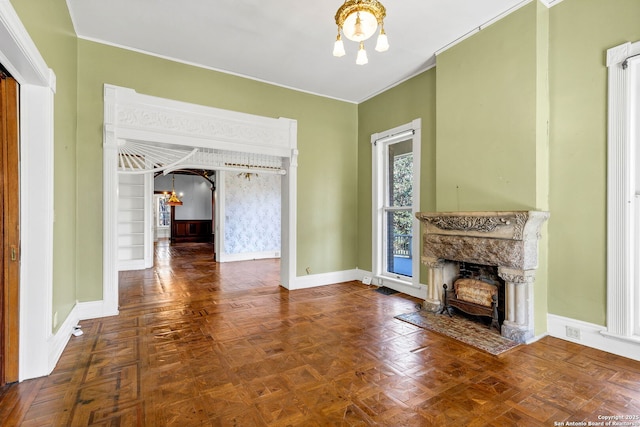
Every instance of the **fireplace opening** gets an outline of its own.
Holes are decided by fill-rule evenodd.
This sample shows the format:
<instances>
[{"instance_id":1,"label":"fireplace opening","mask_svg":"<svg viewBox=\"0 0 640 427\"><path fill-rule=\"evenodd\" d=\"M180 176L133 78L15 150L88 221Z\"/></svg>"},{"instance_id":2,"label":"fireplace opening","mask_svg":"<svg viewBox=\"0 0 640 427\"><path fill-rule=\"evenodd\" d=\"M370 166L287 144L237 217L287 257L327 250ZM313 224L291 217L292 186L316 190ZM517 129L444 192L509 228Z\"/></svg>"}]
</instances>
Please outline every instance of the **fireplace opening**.
<instances>
[{"instance_id":1,"label":"fireplace opening","mask_svg":"<svg viewBox=\"0 0 640 427\"><path fill-rule=\"evenodd\" d=\"M498 267L467 262L446 260L445 263L449 264L452 268L449 275L450 279L445 281L446 288L443 289L444 303L440 314L458 315L469 318L485 325L490 329L495 328L499 333L502 324L505 319L505 282L498 274Z\"/></svg>"},{"instance_id":2,"label":"fireplace opening","mask_svg":"<svg viewBox=\"0 0 640 427\"><path fill-rule=\"evenodd\" d=\"M498 308L500 312L501 336L524 344L534 337L534 288L536 271L538 267L538 242L542 225L549 217L549 213L541 211L487 211L483 212L417 212L416 217L423 223L422 248L421 262L428 266L427 295L423 304L424 309L435 313L443 309L443 284L452 285L458 276L466 274L481 280L499 284ZM452 268L457 262L464 263L461 272L460 267Z\"/></svg>"}]
</instances>

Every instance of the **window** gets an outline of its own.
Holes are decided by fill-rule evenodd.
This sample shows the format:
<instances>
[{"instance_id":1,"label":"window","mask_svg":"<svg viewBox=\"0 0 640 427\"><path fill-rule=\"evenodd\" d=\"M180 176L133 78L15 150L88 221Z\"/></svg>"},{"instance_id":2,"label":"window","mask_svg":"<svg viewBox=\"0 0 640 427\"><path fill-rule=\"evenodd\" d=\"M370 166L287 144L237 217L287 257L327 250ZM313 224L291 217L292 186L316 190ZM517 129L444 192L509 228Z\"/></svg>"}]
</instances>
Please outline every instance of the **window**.
<instances>
[{"instance_id":1,"label":"window","mask_svg":"<svg viewBox=\"0 0 640 427\"><path fill-rule=\"evenodd\" d=\"M373 274L377 277L379 284L419 297L419 248L420 240L418 235L419 224L415 214L419 209L420 133L420 119L410 123L372 136L373 164L373 255Z\"/></svg>"},{"instance_id":2,"label":"window","mask_svg":"<svg viewBox=\"0 0 640 427\"><path fill-rule=\"evenodd\" d=\"M171 216L170 206L166 204L168 199L163 195L158 195L160 196L156 196L156 227L170 227L170 214Z\"/></svg>"},{"instance_id":3,"label":"window","mask_svg":"<svg viewBox=\"0 0 640 427\"><path fill-rule=\"evenodd\" d=\"M385 144L384 151L386 152L385 159L385 202L383 206L384 213L383 218L383 228L386 232L383 242L384 250L384 274L398 275L412 277L412 245L413 229L412 225L413 201L413 163L412 138L404 141Z\"/></svg>"},{"instance_id":4,"label":"window","mask_svg":"<svg viewBox=\"0 0 640 427\"><path fill-rule=\"evenodd\" d=\"M602 333L635 342L640 341L640 159L639 153L640 149L640 42L623 44L608 50L607 61L609 80L608 126L607 229L607 330Z\"/></svg>"}]
</instances>

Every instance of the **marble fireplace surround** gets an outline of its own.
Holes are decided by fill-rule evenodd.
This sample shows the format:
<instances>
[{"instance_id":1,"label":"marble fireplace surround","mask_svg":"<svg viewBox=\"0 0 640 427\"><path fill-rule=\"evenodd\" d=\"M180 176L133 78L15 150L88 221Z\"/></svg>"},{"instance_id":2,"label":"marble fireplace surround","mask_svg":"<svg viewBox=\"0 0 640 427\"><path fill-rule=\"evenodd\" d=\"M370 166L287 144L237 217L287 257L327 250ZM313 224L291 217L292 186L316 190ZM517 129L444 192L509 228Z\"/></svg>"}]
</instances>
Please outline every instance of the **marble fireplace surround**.
<instances>
[{"instance_id":1,"label":"marble fireplace surround","mask_svg":"<svg viewBox=\"0 0 640 427\"><path fill-rule=\"evenodd\" d=\"M423 305L424 310L436 312L442 308L443 294L442 284L447 283L450 287L457 274L456 262L466 262L497 267L498 274L505 282L505 319L502 325L502 335L507 338L524 343L534 337L533 307L534 299L533 289L538 262L538 244L541 226L549 217L549 213L541 211L484 211L482 212L420 212L415 215L423 224L423 242L421 262L429 267L427 286L427 297Z\"/></svg>"}]
</instances>

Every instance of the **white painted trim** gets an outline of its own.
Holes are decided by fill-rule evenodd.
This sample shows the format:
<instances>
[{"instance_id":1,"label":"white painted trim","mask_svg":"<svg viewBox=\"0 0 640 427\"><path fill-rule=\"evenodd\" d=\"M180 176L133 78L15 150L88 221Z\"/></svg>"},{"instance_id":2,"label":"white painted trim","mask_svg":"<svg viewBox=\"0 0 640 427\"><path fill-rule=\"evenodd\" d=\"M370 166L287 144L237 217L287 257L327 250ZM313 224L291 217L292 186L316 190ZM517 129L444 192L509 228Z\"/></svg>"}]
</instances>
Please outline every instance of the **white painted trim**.
<instances>
[{"instance_id":1,"label":"white painted trim","mask_svg":"<svg viewBox=\"0 0 640 427\"><path fill-rule=\"evenodd\" d=\"M98 318L112 316L113 312L112 307L108 306L102 299L101 301L79 302L76 305L76 317L78 321Z\"/></svg>"},{"instance_id":2,"label":"white painted trim","mask_svg":"<svg viewBox=\"0 0 640 427\"><path fill-rule=\"evenodd\" d=\"M491 25L499 21L514 12L530 3L533 0L523 0L506 11L498 15L452 41L436 51L435 54L436 57L456 45L467 39Z\"/></svg>"},{"instance_id":3,"label":"white painted trim","mask_svg":"<svg viewBox=\"0 0 640 427\"><path fill-rule=\"evenodd\" d=\"M225 215L226 209L226 182L225 177L226 171L216 171L216 187L215 194L216 200L215 205L216 217L215 221L214 248L216 255L216 260L219 261L224 255L226 250L225 247L225 242L224 235L225 237L226 219Z\"/></svg>"},{"instance_id":4,"label":"white painted trim","mask_svg":"<svg viewBox=\"0 0 640 427\"><path fill-rule=\"evenodd\" d=\"M54 166L53 141L53 93L50 88L27 85L20 85L20 113L21 119L20 138L21 142L20 193L21 251L20 282L19 381L48 374L51 360L47 360L47 353L41 351L52 332L53 288L53 224L54 220L53 185Z\"/></svg>"},{"instance_id":5,"label":"white painted trim","mask_svg":"<svg viewBox=\"0 0 640 427\"><path fill-rule=\"evenodd\" d=\"M626 340L622 340L607 334L607 328L603 326L551 314L547 314L547 324L548 334L554 337L621 356L640 361L640 341ZM580 339L569 338L567 335L567 327L579 331Z\"/></svg>"},{"instance_id":6,"label":"white painted trim","mask_svg":"<svg viewBox=\"0 0 640 427\"><path fill-rule=\"evenodd\" d=\"M281 285L288 289L293 289L292 284L296 281L297 273L297 186L298 149L292 149L289 158L283 159L283 165L288 172L281 180L281 219L282 223L281 230ZM297 122L292 121L290 131L292 139L297 133Z\"/></svg>"},{"instance_id":7,"label":"white painted trim","mask_svg":"<svg viewBox=\"0 0 640 427\"><path fill-rule=\"evenodd\" d=\"M45 348L52 333L53 255L53 223L54 219L53 204L53 157L54 136L53 125L54 97L56 81L54 72L46 64L19 18L9 0L0 0L0 62L7 69L20 85L20 149L21 153L20 184L21 262L20 271L19 358L19 381L50 374L49 367L54 364Z\"/></svg>"},{"instance_id":8,"label":"white painted trim","mask_svg":"<svg viewBox=\"0 0 640 427\"><path fill-rule=\"evenodd\" d=\"M289 288L290 290L299 289L303 289L328 285L352 281L361 281L365 274L361 270L354 269L348 270L303 276L301 276L296 278L293 286Z\"/></svg>"},{"instance_id":9,"label":"white painted trim","mask_svg":"<svg viewBox=\"0 0 640 427\"><path fill-rule=\"evenodd\" d=\"M622 66L628 57L640 53L640 42L619 45L607 51L608 83L608 108L607 207L607 334L627 339L634 337L634 283L635 271L638 267L634 261L635 245L634 214L635 178L634 135L632 131L634 124L632 113L640 102L633 94L632 71L640 66L640 60L630 60L627 67Z\"/></svg>"},{"instance_id":10,"label":"white painted trim","mask_svg":"<svg viewBox=\"0 0 640 427\"><path fill-rule=\"evenodd\" d=\"M562 2L564 0L540 0L540 2L548 8L554 7L555 6Z\"/></svg>"},{"instance_id":11,"label":"white painted trim","mask_svg":"<svg viewBox=\"0 0 640 427\"><path fill-rule=\"evenodd\" d=\"M131 139L144 142L163 143L187 147L199 147L247 153L264 154L283 158L283 168L287 171L282 180L282 219L281 278L282 286L288 288L296 276L296 243L297 185L297 122L293 119L264 117L140 94L131 89L106 84L104 88L104 103L103 200L104 204L103 291L105 304L117 313L118 301L117 258L117 145L119 140ZM218 203L222 199L224 190L220 188Z\"/></svg>"},{"instance_id":12,"label":"white painted trim","mask_svg":"<svg viewBox=\"0 0 640 427\"><path fill-rule=\"evenodd\" d=\"M30 37L11 4L10 0L0 0L0 62L21 85L26 84L51 88L55 93L55 77L40 54L35 44Z\"/></svg>"},{"instance_id":13,"label":"white painted trim","mask_svg":"<svg viewBox=\"0 0 640 427\"><path fill-rule=\"evenodd\" d=\"M385 286L414 297L419 299L426 300L427 296L427 285L417 284L399 279L395 279L391 277L383 276L375 276L372 283L378 286Z\"/></svg>"},{"instance_id":14,"label":"white painted trim","mask_svg":"<svg viewBox=\"0 0 640 427\"><path fill-rule=\"evenodd\" d=\"M280 259L280 252L271 251L269 252L253 252L243 253L225 254L227 253L220 254L218 261L222 263L226 262L247 261L251 260L268 259Z\"/></svg>"},{"instance_id":15,"label":"white painted trim","mask_svg":"<svg viewBox=\"0 0 640 427\"><path fill-rule=\"evenodd\" d=\"M379 280L383 280L393 288L399 286L397 290L417 297L426 297L426 289L422 289L419 282L421 240L419 235L420 223L415 214L420 210L421 154L421 119L419 118L409 123L378 133L371 135L372 152L372 260L373 276ZM386 175L384 164L384 146L393 143L411 139L413 144L412 148L414 161L413 168L413 203L412 207L414 235L412 241L412 267L413 277L406 280L397 280L383 273L384 269L384 258L383 249L384 245L379 231L383 225L384 181Z\"/></svg>"},{"instance_id":16,"label":"white painted trim","mask_svg":"<svg viewBox=\"0 0 640 427\"><path fill-rule=\"evenodd\" d=\"M323 94L301 89L299 88L270 81L245 74L232 72L227 70L209 66L194 62L180 59L165 55L161 55L157 53L120 44L98 38L77 35L78 39L113 47L146 55L178 63L213 71L229 75L235 76L254 81L299 92L348 103L353 104L358 104L351 100L330 96Z\"/></svg>"},{"instance_id":17,"label":"white painted trim","mask_svg":"<svg viewBox=\"0 0 640 427\"><path fill-rule=\"evenodd\" d=\"M112 315L117 315L119 311L118 268L118 189L117 166L117 150L114 125L105 124L103 131L105 143L103 149L103 300ZM105 115L112 112L107 110L105 105Z\"/></svg>"},{"instance_id":18,"label":"white painted trim","mask_svg":"<svg viewBox=\"0 0 640 427\"><path fill-rule=\"evenodd\" d=\"M154 178L153 174L146 174L144 178L144 206L145 224L144 237L145 241L144 262L144 268L151 268L154 264L154 233L155 229L154 212L155 208L154 201Z\"/></svg>"},{"instance_id":19,"label":"white painted trim","mask_svg":"<svg viewBox=\"0 0 640 427\"><path fill-rule=\"evenodd\" d=\"M117 265L118 271L128 271L143 270L147 268L145 259L135 259L131 260L119 260ZM153 244L151 246L153 249ZM146 247L145 250L146 253Z\"/></svg>"},{"instance_id":20,"label":"white painted trim","mask_svg":"<svg viewBox=\"0 0 640 427\"><path fill-rule=\"evenodd\" d=\"M53 371L69 340L73 331L73 327L77 325L79 321L77 314L77 304L64 321L55 334L50 336L47 343L47 350L49 365L47 374Z\"/></svg>"}]
</instances>

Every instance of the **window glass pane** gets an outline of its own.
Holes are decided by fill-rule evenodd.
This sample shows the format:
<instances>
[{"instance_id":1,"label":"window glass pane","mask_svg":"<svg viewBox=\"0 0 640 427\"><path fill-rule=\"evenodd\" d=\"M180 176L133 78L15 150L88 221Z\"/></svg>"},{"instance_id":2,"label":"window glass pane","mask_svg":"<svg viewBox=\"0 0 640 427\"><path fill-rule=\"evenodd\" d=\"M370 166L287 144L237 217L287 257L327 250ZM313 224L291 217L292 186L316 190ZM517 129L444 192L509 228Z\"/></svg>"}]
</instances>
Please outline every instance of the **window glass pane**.
<instances>
[{"instance_id":1,"label":"window glass pane","mask_svg":"<svg viewBox=\"0 0 640 427\"><path fill-rule=\"evenodd\" d=\"M163 197L158 197L158 210L157 215L158 223L158 227L168 227L170 224L170 207L166 203L167 199Z\"/></svg>"},{"instance_id":2,"label":"window glass pane","mask_svg":"<svg viewBox=\"0 0 640 427\"><path fill-rule=\"evenodd\" d=\"M412 140L409 140L389 145L388 150L388 157L389 179L387 191L388 191L388 206L399 207L405 207L412 206L413 194L412 188L413 180L413 163Z\"/></svg>"},{"instance_id":3,"label":"window glass pane","mask_svg":"<svg viewBox=\"0 0 640 427\"><path fill-rule=\"evenodd\" d=\"M387 234L386 238L387 258L387 272L389 273L412 277L412 226L413 218L411 210L401 211L387 212Z\"/></svg>"}]
</instances>

